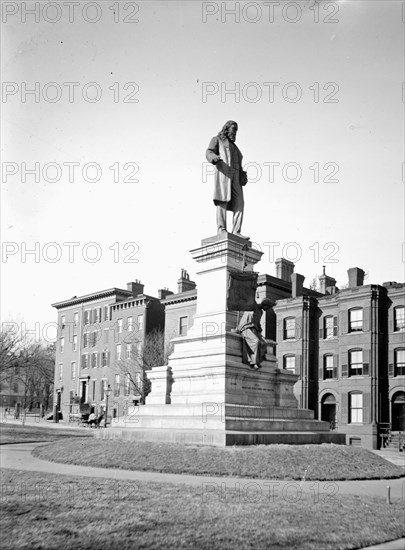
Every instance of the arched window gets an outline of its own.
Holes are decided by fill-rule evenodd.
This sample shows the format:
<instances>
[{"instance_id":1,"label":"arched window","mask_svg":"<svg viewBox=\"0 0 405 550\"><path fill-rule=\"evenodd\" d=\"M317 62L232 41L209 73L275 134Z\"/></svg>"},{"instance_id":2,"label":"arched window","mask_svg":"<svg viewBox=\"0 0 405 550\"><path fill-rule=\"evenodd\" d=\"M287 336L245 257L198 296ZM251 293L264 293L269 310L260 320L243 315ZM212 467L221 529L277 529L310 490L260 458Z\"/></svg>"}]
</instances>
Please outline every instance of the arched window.
<instances>
[{"instance_id":1,"label":"arched window","mask_svg":"<svg viewBox=\"0 0 405 550\"><path fill-rule=\"evenodd\" d=\"M295 372L295 355L285 355L283 358L283 367L284 369L292 371L294 374Z\"/></svg>"},{"instance_id":2,"label":"arched window","mask_svg":"<svg viewBox=\"0 0 405 550\"><path fill-rule=\"evenodd\" d=\"M337 317L335 316L329 315L324 317L323 324L323 338L326 339L332 338L337 336Z\"/></svg>"},{"instance_id":3,"label":"arched window","mask_svg":"<svg viewBox=\"0 0 405 550\"><path fill-rule=\"evenodd\" d=\"M349 311L349 332L355 332L362 331L363 329L363 308L354 308L350 310Z\"/></svg>"},{"instance_id":4,"label":"arched window","mask_svg":"<svg viewBox=\"0 0 405 550\"><path fill-rule=\"evenodd\" d=\"M358 349L354 350L349 350L349 376L357 376L363 374L363 351Z\"/></svg>"},{"instance_id":5,"label":"arched window","mask_svg":"<svg viewBox=\"0 0 405 550\"><path fill-rule=\"evenodd\" d=\"M296 322L295 317L289 317L284 319L283 335L283 339L285 340L290 339L295 339L296 337Z\"/></svg>"},{"instance_id":6,"label":"arched window","mask_svg":"<svg viewBox=\"0 0 405 550\"><path fill-rule=\"evenodd\" d=\"M395 359L394 368L395 376L401 376L405 375L405 349L401 348L400 349L396 349L394 352L394 361Z\"/></svg>"},{"instance_id":7,"label":"arched window","mask_svg":"<svg viewBox=\"0 0 405 550\"><path fill-rule=\"evenodd\" d=\"M399 306L394 309L394 331L405 331L405 307L403 306Z\"/></svg>"},{"instance_id":8,"label":"arched window","mask_svg":"<svg viewBox=\"0 0 405 550\"><path fill-rule=\"evenodd\" d=\"M363 423L363 392L351 392L349 395L349 423L356 423L360 424Z\"/></svg>"},{"instance_id":9,"label":"arched window","mask_svg":"<svg viewBox=\"0 0 405 550\"><path fill-rule=\"evenodd\" d=\"M323 378L325 379L329 379L336 378L337 374L334 367L333 355L331 354L325 354L323 358Z\"/></svg>"}]
</instances>

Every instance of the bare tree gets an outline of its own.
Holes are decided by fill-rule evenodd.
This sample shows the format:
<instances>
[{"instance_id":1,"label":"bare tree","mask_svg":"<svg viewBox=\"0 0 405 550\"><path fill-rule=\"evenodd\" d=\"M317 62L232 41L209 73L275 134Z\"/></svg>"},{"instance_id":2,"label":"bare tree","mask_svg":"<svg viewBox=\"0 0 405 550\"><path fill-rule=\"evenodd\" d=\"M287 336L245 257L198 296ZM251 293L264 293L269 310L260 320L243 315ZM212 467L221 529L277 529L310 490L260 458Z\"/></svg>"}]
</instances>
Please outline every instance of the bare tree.
<instances>
[{"instance_id":1,"label":"bare tree","mask_svg":"<svg viewBox=\"0 0 405 550\"><path fill-rule=\"evenodd\" d=\"M140 401L144 404L146 396L150 393L151 387L150 381L147 376L147 372L156 366L166 365L173 346L169 343L165 345L164 331L160 330L154 330L147 334L142 341L135 333L134 339L126 338L126 344L130 346L130 351L129 358L126 352L125 357L115 363L115 369L123 375L133 392L129 392L140 396Z\"/></svg>"},{"instance_id":2,"label":"bare tree","mask_svg":"<svg viewBox=\"0 0 405 550\"><path fill-rule=\"evenodd\" d=\"M20 324L16 322L3 322L0 333L0 381L2 382L10 376L17 365L17 361L18 355L23 346L24 340L23 336L19 328Z\"/></svg>"},{"instance_id":3,"label":"bare tree","mask_svg":"<svg viewBox=\"0 0 405 550\"><path fill-rule=\"evenodd\" d=\"M41 405L46 410L51 406L53 379L54 381L55 349L54 344L48 344L30 339L20 330L21 323L13 322L3 322L0 334L0 380L2 384L9 388L10 393L13 386L17 382L23 402L22 406L32 408Z\"/></svg>"}]
</instances>

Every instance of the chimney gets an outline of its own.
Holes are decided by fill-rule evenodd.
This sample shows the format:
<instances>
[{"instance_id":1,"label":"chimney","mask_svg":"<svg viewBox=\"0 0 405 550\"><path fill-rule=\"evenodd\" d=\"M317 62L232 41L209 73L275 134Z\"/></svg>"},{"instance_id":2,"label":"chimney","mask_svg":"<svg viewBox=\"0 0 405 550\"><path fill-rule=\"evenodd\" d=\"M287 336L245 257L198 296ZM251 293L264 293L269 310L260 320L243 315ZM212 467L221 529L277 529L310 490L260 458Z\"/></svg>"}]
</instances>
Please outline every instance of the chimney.
<instances>
[{"instance_id":1,"label":"chimney","mask_svg":"<svg viewBox=\"0 0 405 550\"><path fill-rule=\"evenodd\" d=\"M357 267L353 268L348 269L349 284L349 288L353 288L355 287L362 286L363 285L365 272L361 269Z\"/></svg>"},{"instance_id":2,"label":"chimney","mask_svg":"<svg viewBox=\"0 0 405 550\"><path fill-rule=\"evenodd\" d=\"M275 260L276 268L276 277L283 280L287 282L291 282L291 276L293 273L295 264L292 262L283 258L280 258Z\"/></svg>"},{"instance_id":3,"label":"chimney","mask_svg":"<svg viewBox=\"0 0 405 550\"><path fill-rule=\"evenodd\" d=\"M320 292L325 295L326 294L333 294L335 293L336 281L333 277L327 276L325 272L325 266L323 266L323 272L322 274L319 278L320 288Z\"/></svg>"},{"instance_id":4,"label":"chimney","mask_svg":"<svg viewBox=\"0 0 405 550\"><path fill-rule=\"evenodd\" d=\"M127 283L127 290L132 293L133 296L135 297L141 294L143 294L144 288L144 286L140 281L136 279L135 281Z\"/></svg>"},{"instance_id":5,"label":"chimney","mask_svg":"<svg viewBox=\"0 0 405 550\"><path fill-rule=\"evenodd\" d=\"M169 289L165 287L166 288L160 289L158 291L158 297L161 301L162 300L166 299L166 297L173 294L173 292L169 290Z\"/></svg>"},{"instance_id":6,"label":"chimney","mask_svg":"<svg viewBox=\"0 0 405 550\"><path fill-rule=\"evenodd\" d=\"M177 282L178 286L178 293L181 293L187 291L192 290L196 288L196 283L192 281L190 281L189 276L189 275L185 269L182 269L180 278Z\"/></svg>"},{"instance_id":7,"label":"chimney","mask_svg":"<svg viewBox=\"0 0 405 550\"><path fill-rule=\"evenodd\" d=\"M291 275L292 289L292 297L295 298L303 295L303 285L305 278L306 277L302 275L297 273L292 273Z\"/></svg>"}]
</instances>

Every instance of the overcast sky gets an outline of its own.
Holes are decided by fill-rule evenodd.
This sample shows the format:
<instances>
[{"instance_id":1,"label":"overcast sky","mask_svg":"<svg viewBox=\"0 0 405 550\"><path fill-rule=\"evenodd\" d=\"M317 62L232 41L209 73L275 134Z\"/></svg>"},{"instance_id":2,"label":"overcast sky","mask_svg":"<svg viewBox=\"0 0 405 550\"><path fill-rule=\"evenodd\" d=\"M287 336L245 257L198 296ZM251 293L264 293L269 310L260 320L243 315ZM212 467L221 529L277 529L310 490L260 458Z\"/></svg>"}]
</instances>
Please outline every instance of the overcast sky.
<instances>
[{"instance_id":1,"label":"overcast sky","mask_svg":"<svg viewBox=\"0 0 405 550\"><path fill-rule=\"evenodd\" d=\"M2 320L25 319L29 326L57 321L51 303L115 286L123 288L129 280L141 279L146 293L154 295L165 285L175 291L181 268L186 268L194 280L196 267L188 251L216 232L211 170L204 160L208 142L229 118L239 123L237 143L243 154L250 180L245 189L245 215L243 231L264 253L256 271L275 275L274 259L283 255L296 263L296 271L306 276L306 285L325 268L341 285L347 282L347 268L359 266L369 273L368 283L404 280L403 245L404 238L403 147L403 106L402 93L404 49L401 1L280 2L276 3L250 2L121 2L39 3L36 15L28 14L34 2L3 2L2 205L3 275ZM36 167L40 174L23 172Z\"/></svg>"}]
</instances>

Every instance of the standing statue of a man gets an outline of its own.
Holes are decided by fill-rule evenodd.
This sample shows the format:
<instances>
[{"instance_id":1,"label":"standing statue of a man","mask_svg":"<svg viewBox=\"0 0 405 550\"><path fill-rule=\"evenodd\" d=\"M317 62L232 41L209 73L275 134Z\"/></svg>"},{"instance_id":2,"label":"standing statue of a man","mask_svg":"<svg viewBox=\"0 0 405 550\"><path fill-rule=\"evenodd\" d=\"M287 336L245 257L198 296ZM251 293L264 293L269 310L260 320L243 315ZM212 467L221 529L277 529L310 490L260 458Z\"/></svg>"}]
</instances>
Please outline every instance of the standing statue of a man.
<instances>
[{"instance_id":1,"label":"standing statue of a man","mask_svg":"<svg viewBox=\"0 0 405 550\"><path fill-rule=\"evenodd\" d=\"M216 169L215 175L214 202L217 208L216 215L218 235L219 234L227 231L226 216L228 210L233 211L233 224L232 233L240 236L244 238L249 238L241 235L244 207L243 187L247 182L247 174L242 168L242 155L235 143L238 126L235 121L229 120L223 127L217 136L213 137L210 142L206 153L206 157L208 161L215 165Z\"/></svg>"}]
</instances>

